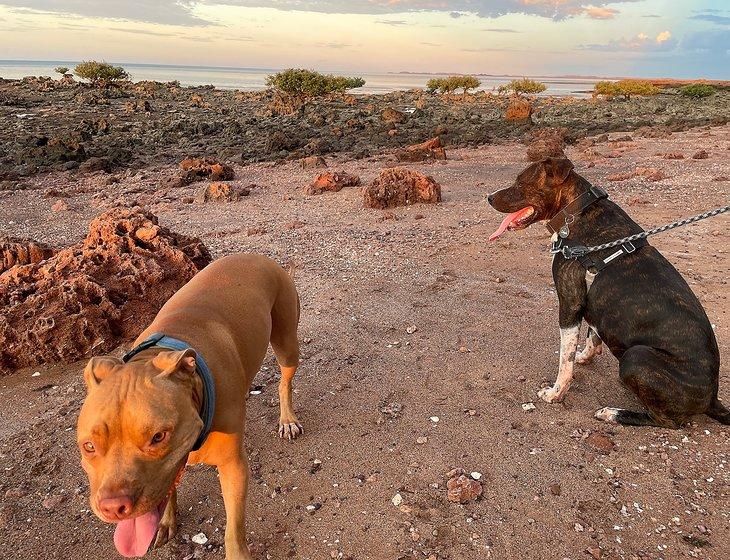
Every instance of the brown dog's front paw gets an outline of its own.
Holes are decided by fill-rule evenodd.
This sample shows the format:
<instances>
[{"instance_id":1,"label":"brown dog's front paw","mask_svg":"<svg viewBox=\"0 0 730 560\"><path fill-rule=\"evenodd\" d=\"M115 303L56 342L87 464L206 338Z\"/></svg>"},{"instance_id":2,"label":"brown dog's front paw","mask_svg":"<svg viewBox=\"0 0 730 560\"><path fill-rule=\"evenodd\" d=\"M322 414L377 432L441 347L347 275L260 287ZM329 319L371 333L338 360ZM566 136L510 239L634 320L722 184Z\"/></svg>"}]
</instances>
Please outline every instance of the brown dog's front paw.
<instances>
[{"instance_id":1,"label":"brown dog's front paw","mask_svg":"<svg viewBox=\"0 0 730 560\"><path fill-rule=\"evenodd\" d=\"M290 440L296 439L299 436L304 434L304 429L298 420L294 419L294 421L280 421L279 426L278 433L280 438L286 438Z\"/></svg>"}]
</instances>

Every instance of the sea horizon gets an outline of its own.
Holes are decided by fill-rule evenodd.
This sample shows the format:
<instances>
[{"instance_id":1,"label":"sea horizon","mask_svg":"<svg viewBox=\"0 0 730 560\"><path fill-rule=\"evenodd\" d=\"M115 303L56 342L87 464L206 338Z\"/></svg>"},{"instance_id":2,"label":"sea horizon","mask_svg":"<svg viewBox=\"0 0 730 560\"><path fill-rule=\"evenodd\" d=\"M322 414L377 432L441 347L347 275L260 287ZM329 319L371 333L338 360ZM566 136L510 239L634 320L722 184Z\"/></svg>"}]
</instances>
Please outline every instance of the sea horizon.
<instances>
[{"instance_id":1,"label":"sea horizon","mask_svg":"<svg viewBox=\"0 0 730 560\"><path fill-rule=\"evenodd\" d=\"M236 89L244 91L258 91L266 89L266 77L285 68L215 66L120 62L112 62L112 64L124 67L129 73L133 81L151 80L163 82L178 81L182 86L191 87L211 85L221 89ZM526 77L540 79L548 88L543 95L568 96L583 96L589 93L597 81L610 78L598 76L584 76L572 74L558 75L493 74L483 73L471 73L483 82L478 90L491 91L512 79ZM365 86L351 91L355 93L372 94L393 92L425 87L428 80L433 77L460 74L456 72L418 72L408 71L366 72L335 70L320 70L325 73L340 75L361 76L366 82ZM20 79L30 76L59 77L53 70L58 66L66 66L71 69L81 61L69 60L0 60L0 79Z\"/></svg>"}]
</instances>

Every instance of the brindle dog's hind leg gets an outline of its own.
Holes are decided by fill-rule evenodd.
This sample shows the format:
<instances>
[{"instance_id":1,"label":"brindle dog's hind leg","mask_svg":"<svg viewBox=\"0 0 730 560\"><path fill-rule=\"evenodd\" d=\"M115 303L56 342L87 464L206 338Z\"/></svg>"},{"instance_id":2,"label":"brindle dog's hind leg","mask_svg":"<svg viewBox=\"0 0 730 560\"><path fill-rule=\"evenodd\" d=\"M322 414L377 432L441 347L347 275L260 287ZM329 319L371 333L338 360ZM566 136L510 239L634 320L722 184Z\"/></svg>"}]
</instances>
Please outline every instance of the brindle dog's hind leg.
<instances>
[{"instance_id":1,"label":"brindle dog's hind leg","mask_svg":"<svg viewBox=\"0 0 730 560\"><path fill-rule=\"evenodd\" d=\"M702 411L702 404L699 400L705 392L704 387L699 384L697 393L687 384L678 385L677 380L685 377L674 372L674 367L665 356L652 348L645 346L635 346L628 349L620 359L620 378L637 396L647 409L647 412L636 412L622 409L607 407L596 412L595 417L605 421L634 426L653 426L679 429L699 406Z\"/></svg>"},{"instance_id":2,"label":"brindle dog's hind leg","mask_svg":"<svg viewBox=\"0 0 730 560\"><path fill-rule=\"evenodd\" d=\"M584 365L592 362L595 356L602 354L603 349L603 345L602 341L593 327L589 327L586 343L584 349L576 355L576 363Z\"/></svg>"}]
</instances>

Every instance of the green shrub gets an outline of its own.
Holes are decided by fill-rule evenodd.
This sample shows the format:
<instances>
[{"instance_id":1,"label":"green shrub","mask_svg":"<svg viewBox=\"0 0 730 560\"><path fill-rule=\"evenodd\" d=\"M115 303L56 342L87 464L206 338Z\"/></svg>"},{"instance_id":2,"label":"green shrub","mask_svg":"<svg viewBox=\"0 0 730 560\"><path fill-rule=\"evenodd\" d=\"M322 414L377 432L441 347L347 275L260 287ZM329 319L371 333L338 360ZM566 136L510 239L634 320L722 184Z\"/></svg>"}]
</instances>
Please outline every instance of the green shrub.
<instances>
[{"instance_id":1,"label":"green shrub","mask_svg":"<svg viewBox=\"0 0 730 560\"><path fill-rule=\"evenodd\" d=\"M426 90L432 93L438 91L441 93L450 93L462 88L465 94L470 89L476 89L481 85L481 81L477 77L465 75L463 76L451 76L443 78L433 78L429 80L426 85Z\"/></svg>"},{"instance_id":2,"label":"green shrub","mask_svg":"<svg viewBox=\"0 0 730 560\"><path fill-rule=\"evenodd\" d=\"M333 93L343 93L348 90L365 86L365 81L360 77L348 77L322 74L311 70L301 69L289 69L267 77L267 85L278 89L287 94L306 97L312 97L321 96Z\"/></svg>"},{"instance_id":3,"label":"green shrub","mask_svg":"<svg viewBox=\"0 0 730 560\"><path fill-rule=\"evenodd\" d=\"M639 96L650 96L659 94L661 89L655 86L650 81L627 79L614 82L604 81L596 83L594 90L596 94L608 97L614 97L621 96L626 99L630 99L632 95Z\"/></svg>"},{"instance_id":4,"label":"green shrub","mask_svg":"<svg viewBox=\"0 0 730 560\"><path fill-rule=\"evenodd\" d=\"M129 78L128 74L122 67L114 66L105 62L89 61L84 61L76 66L74 70L76 75L83 79L89 80L92 84L99 85L124 80Z\"/></svg>"},{"instance_id":5,"label":"green shrub","mask_svg":"<svg viewBox=\"0 0 730 560\"><path fill-rule=\"evenodd\" d=\"M69 68L67 67L61 66L54 68L54 72L61 74L63 76L64 76L69 73Z\"/></svg>"},{"instance_id":6,"label":"green shrub","mask_svg":"<svg viewBox=\"0 0 730 560\"><path fill-rule=\"evenodd\" d=\"M708 97L716 93L716 89L712 86L708 84L694 83L696 84L690 84L685 86L680 89L680 94L683 96L693 98L701 98Z\"/></svg>"},{"instance_id":7,"label":"green shrub","mask_svg":"<svg viewBox=\"0 0 730 560\"><path fill-rule=\"evenodd\" d=\"M541 82L527 78L517 80L513 80L507 84L502 85L498 87L498 93L510 92L510 91L516 94L535 94L543 92L547 89L547 86Z\"/></svg>"}]
</instances>

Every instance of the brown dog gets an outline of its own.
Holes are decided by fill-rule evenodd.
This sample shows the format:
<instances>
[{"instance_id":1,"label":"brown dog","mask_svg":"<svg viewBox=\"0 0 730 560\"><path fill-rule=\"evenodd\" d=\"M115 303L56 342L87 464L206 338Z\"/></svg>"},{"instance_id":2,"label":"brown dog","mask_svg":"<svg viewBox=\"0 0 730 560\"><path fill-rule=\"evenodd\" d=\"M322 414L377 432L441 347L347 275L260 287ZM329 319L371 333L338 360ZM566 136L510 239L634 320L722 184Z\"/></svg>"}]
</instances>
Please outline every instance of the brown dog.
<instances>
[{"instance_id":1,"label":"brown dog","mask_svg":"<svg viewBox=\"0 0 730 560\"><path fill-rule=\"evenodd\" d=\"M199 273L164 305L150 326L135 341L137 348L122 360L114 357L93 357L83 372L88 393L79 417L77 434L83 467L89 476L91 508L103 521L117 523L114 540L119 552L126 556L144 556L155 538L155 547L165 544L176 531L176 485L186 463L208 463L218 468L226 513L225 543L227 560L250 560L245 534L245 506L249 468L243 442L246 396L253 379L260 368L270 341L281 369L279 436L292 439L304 432L292 408L292 382L299 360L297 333L299 306L298 294L289 275L273 261L257 255L235 255L218 260ZM144 343L152 333L164 333L165 339L156 336ZM172 342L181 344L181 350L165 349L176 346Z\"/></svg>"}]
</instances>

